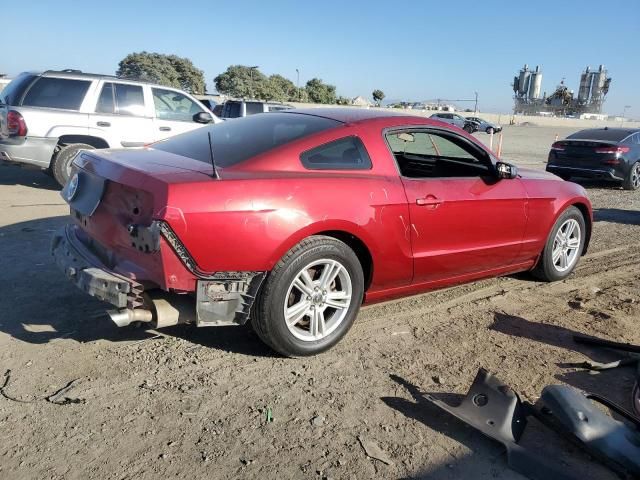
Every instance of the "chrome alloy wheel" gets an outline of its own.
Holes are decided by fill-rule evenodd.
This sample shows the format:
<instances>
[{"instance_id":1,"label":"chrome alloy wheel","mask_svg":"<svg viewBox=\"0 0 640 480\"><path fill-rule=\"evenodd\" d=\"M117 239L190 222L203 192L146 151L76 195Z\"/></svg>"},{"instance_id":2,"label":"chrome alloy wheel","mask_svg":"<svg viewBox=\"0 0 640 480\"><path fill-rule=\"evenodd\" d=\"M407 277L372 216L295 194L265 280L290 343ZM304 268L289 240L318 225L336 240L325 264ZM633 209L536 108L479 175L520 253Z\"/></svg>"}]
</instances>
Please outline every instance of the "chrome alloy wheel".
<instances>
[{"instance_id":1,"label":"chrome alloy wheel","mask_svg":"<svg viewBox=\"0 0 640 480\"><path fill-rule=\"evenodd\" d=\"M330 259L321 259L312 262L298 272L288 289L284 304L284 317L288 330L297 338L304 341L315 341L323 339L332 333L339 326L346 316L352 301L352 281L347 269L338 261Z\"/></svg>"},{"instance_id":2,"label":"chrome alloy wheel","mask_svg":"<svg viewBox=\"0 0 640 480\"><path fill-rule=\"evenodd\" d=\"M552 261L555 269L559 272L564 272L573 267L578 258L581 241L581 232L579 223L574 219L567 219L557 231L553 244L552 253Z\"/></svg>"},{"instance_id":3,"label":"chrome alloy wheel","mask_svg":"<svg viewBox=\"0 0 640 480\"><path fill-rule=\"evenodd\" d=\"M631 176L631 183L634 189L636 189L640 188L640 162L636 162L636 164L632 167Z\"/></svg>"}]
</instances>

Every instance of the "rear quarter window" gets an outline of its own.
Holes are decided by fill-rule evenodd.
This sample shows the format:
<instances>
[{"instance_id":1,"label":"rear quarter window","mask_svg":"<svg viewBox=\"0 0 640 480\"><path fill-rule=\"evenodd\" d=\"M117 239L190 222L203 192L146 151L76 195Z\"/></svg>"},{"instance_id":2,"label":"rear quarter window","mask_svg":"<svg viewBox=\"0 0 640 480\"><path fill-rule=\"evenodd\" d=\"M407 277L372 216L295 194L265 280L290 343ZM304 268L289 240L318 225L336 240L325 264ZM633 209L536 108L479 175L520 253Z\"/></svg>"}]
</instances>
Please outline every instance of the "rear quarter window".
<instances>
[{"instance_id":1,"label":"rear quarter window","mask_svg":"<svg viewBox=\"0 0 640 480\"><path fill-rule=\"evenodd\" d=\"M92 81L62 78L46 77L40 77L29 89L22 103L23 106L54 108L70 110L79 110L86 93Z\"/></svg>"},{"instance_id":2,"label":"rear quarter window","mask_svg":"<svg viewBox=\"0 0 640 480\"><path fill-rule=\"evenodd\" d=\"M321 117L294 114L282 112L265 115L255 115L231 121L231 120L201 128L153 144L154 149L163 151L191 158L203 162L210 163L212 153L217 167L230 167L285 144L319 132L339 126L341 122ZM211 148L207 132L211 135Z\"/></svg>"},{"instance_id":3,"label":"rear quarter window","mask_svg":"<svg viewBox=\"0 0 640 480\"><path fill-rule=\"evenodd\" d=\"M3 104L12 106L16 106L20 100L26 89L36 77L36 75L25 73L21 73L6 86L0 93L0 104Z\"/></svg>"},{"instance_id":4,"label":"rear quarter window","mask_svg":"<svg viewBox=\"0 0 640 480\"><path fill-rule=\"evenodd\" d=\"M351 136L330 142L306 151L302 153L300 158L304 167L310 170L363 170L371 168L371 160L362 142L358 137Z\"/></svg>"}]
</instances>

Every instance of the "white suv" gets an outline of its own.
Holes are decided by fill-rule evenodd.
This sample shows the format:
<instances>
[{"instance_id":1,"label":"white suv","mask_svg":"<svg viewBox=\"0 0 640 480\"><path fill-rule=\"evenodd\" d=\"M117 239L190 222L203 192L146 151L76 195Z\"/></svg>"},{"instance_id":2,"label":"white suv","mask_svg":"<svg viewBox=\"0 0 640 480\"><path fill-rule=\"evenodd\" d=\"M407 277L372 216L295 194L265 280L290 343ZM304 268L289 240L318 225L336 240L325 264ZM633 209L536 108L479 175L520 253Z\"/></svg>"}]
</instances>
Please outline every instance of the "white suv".
<instances>
[{"instance_id":1,"label":"white suv","mask_svg":"<svg viewBox=\"0 0 640 480\"><path fill-rule=\"evenodd\" d=\"M173 88L109 76L88 74L72 70L39 73L23 72L0 92L0 159L48 168L61 186L68 180L72 160L78 151L84 149L138 147L200 127L204 124L221 121L197 100L183 91Z\"/></svg>"}]
</instances>

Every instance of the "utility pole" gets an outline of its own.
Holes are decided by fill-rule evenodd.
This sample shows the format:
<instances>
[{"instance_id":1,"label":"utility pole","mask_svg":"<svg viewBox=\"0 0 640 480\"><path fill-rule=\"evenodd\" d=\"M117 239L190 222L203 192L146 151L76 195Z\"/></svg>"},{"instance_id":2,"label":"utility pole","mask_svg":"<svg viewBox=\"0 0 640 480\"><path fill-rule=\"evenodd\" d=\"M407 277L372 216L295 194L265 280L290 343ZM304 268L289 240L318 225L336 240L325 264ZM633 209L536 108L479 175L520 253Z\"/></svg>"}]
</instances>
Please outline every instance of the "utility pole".
<instances>
[{"instance_id":1,"label":"utility pole","mask_svg":"<svg viewBox=\"0 0 640 480\"><path fill-rule=\"evenodd\" d=\"M296 85L297 89L298 102L300 102L300 73L298 68L296 68L297 77L297 81Z\"/></svg>"},{"instance_id":2,"label":"utility pole","mask_svg":"<svg viewBox=\"0 0 640 480\"><path fill-rule=\"evenodd\" d=\"M478 93L476 90L475 95L475 102L474 111L474 115L477 115L478 111L477 109L478 103Z\"/></svg>"}]
</instances>

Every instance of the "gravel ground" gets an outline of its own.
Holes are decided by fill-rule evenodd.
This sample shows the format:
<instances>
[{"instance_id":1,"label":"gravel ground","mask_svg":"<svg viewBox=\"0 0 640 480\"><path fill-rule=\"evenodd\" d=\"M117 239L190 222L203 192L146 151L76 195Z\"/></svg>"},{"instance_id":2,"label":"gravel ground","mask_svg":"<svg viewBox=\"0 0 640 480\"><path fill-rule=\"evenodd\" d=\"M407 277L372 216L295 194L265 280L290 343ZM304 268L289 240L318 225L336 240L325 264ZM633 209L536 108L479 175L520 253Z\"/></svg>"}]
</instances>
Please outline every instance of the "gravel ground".
<instances>
[{"instance_id":1,"label":"gravel ground","mask_svg":"<svg viewBox=\"0 0 640 480\"><path fill-rule=\"evenodd\" d=\"M464 394L480 366L485 366L529 401L535 401L545 384L564 383L605 395L629 408L632 371L626 368L593 375L565 365L587 359L609 360L611 355L573 344L571 334L581 332L619 341L640 343L637 321L640 316L640 192L630 193L608 184L584 183L595 208L596 221L590 251L569 279L555 284L538 283L526 275L497 278L364 308L348 336L334 350L314 358L291 360L274 356L247 327L199 329L185 325L160 331L113 327L104 314L105 305L81 293L68 283L52 264L47 250L52 231L66 222L67 209L50 178L40 172L0 164L0 385L5 396L0 397L0 479L298 478L307 479L426 478L523 479L507 468L502 448L425 403L421 392ZM556 132L562 139L570 130L538 127L505 127L503 157L520 165L541 168ZM522 441L583 478L607 479L616 477L533 422ZM50 396L68 385L63 394ZM477 134L487 144L489 136Z\"/></svg>"}]
</instances>

